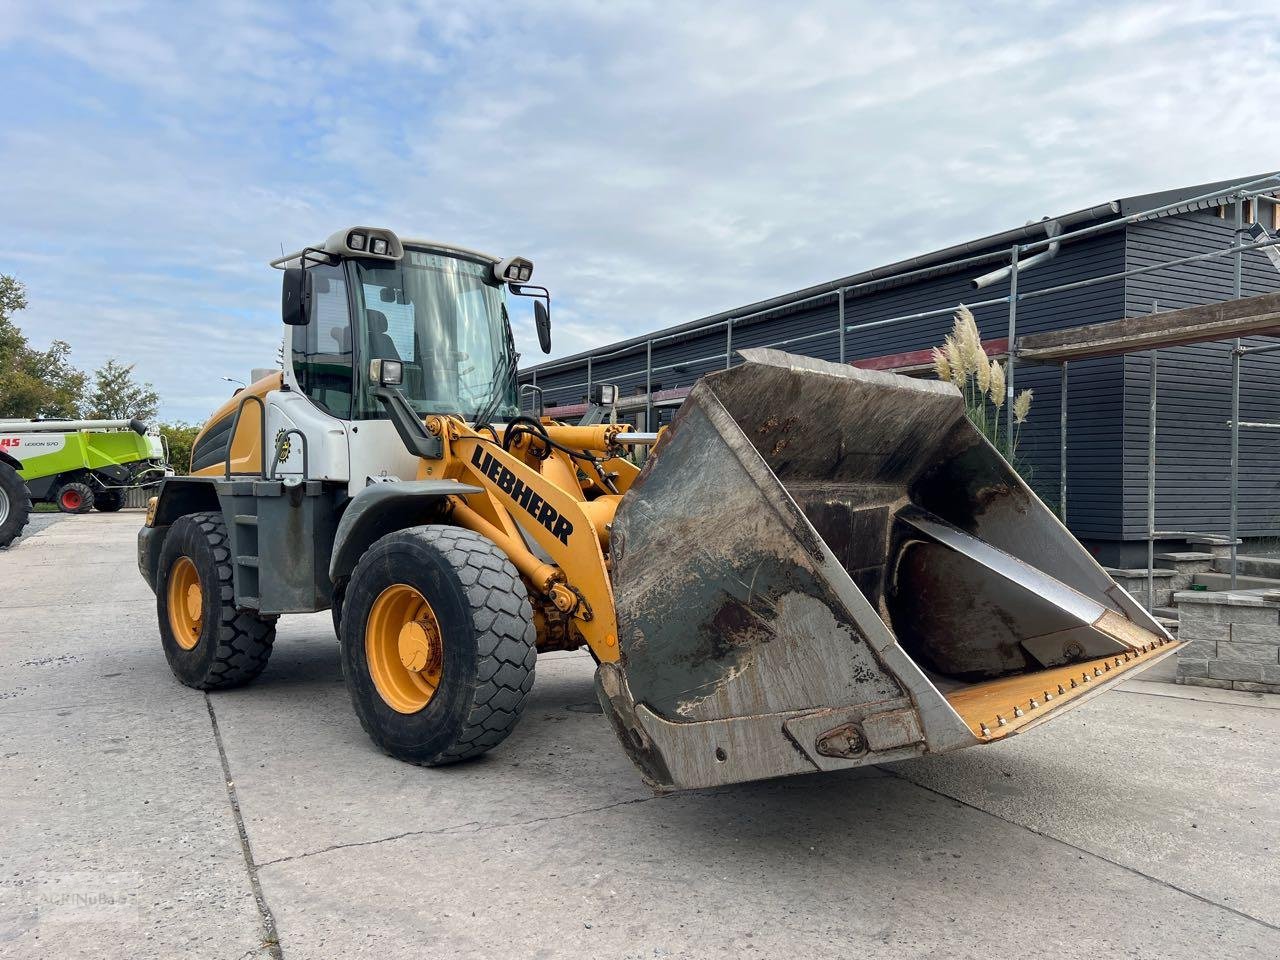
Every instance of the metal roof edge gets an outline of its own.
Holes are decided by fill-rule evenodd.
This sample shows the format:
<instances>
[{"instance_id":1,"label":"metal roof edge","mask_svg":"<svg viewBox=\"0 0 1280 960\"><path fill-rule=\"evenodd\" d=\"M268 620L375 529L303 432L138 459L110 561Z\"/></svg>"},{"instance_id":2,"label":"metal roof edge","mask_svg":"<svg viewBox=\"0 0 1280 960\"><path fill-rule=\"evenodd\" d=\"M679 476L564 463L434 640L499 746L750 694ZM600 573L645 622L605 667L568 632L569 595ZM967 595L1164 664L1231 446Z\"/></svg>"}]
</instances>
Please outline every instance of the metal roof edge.
<instances>
[{"instance_id":1,"label":"metal roof edge","mask_svg":"<svg viewBox=\"0 0 1280 960\"><path fill-rule=\"evenodd\" d=\"M842 288L877 281L890 281L897 276L930 267L945 268L948 263L990 251L993 257L1004 255L1003 248L1024 240L1042 240L1045 221L1057 221L1066 233L1073 228L1115 217L1123 217L1173 204L1184 198L1190 200L1221 189L1225 198L1243 185L1271 175L1258 174L1152 193L1133 195L1052 217L917 256L710 315L556 359L521 368L520 375L552 367L568 366L598 355L623 353L652 339L672 338L736 318L783 309L796 302L834 293ZM1215 205L1216 198L1166 212L1159 216L1178 215Z\"/></svg>"},{"instance_id":2,"label":"metal roof edge","mask_svg":"<svg viewBox=\"0 0 1280 960\"><path fill-rule=\"evenodd\" d=\"M648 339L672 337L744 315L782 309L794 302L836 292L840 289L863 283L892 280L895 276L934 266L941 267L952 261L974 256L990 249L993 257L1005 254L1003 248L1020 241L1043 239L1045 221L1058 221L1064 230L1120 214L1120 201L1110 201L1058 216L1031 222L1025 225L829 281L669 327L659 329L613 343L523 368L520 373L531 373L544 367L568 365L600 353L624 352L628 347L643 345Z\"/></svg>"}]
</instances>

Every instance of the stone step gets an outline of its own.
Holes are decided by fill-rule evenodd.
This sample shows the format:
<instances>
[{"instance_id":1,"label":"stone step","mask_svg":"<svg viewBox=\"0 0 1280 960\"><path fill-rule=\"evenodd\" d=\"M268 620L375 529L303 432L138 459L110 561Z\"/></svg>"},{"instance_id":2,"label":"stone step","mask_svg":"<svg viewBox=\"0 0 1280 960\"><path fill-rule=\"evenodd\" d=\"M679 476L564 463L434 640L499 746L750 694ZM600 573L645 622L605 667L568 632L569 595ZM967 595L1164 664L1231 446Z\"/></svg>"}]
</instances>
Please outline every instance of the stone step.
<instances>
[{"instance_id":1,"label":"stone step","mask_svg":"<svg viewBox=\"0 0 1280 960\"><path fill-rule=\"evenodd\" d=\"M1197 549L1210 553L1215 557L1230 556L1231 542L1229 536L1190 534L1183 538L1192 549ZM1241 544L1242 540L1236 539L1237 545Z\"/></svg>"},{"instance_id":2,"label":"stone step","mask_svg":"<svg viewBox=\"0 0 1280 960\"><path fill-rule=\"evenodd\" d=\"M1147 568L1104 568L1105 572L1115 580L1140 578L1146 580L1148 573ZM1175 576L1175 570L1157 568L1154 572L1155 579L1168 578Z\"/></svg>"},{"instance_id":3,"label":"stone step","mask_svg":"<svg viewBox=\"0 0 1280 960\"><path fill-rule=\"evenodd\" d=\"M1194 551L1184 551L1182 552L1168 552L1155 554L1154 558L1157 568L1168 569L1181 573L1185 572L1192 573L1210 570L1215 559L1213 553Z\"/></svg>"},{"instance_id":4,"label":"stone step","mask_svg":"<svg viewBox=\"0 0 1280 960\"><path fill-rule=\"evenodd\" d=\"M1231 590L1230 573L1206 572L1196 574L1193 580L1195 584L1204 586L1211 591ZM1271 578L1251 576L1237 576L1236 590L1280 589L1280 580Z\"/></svg>"},{"instance_id":5,"label":"stone step","mask_svg":"<svg viewBox=\"0 0 1280 960\"><path fill-rule=\"evenodd\" d=\"M1238 555L1237 560L1237 569L1239 574L1250 576L1280 580L1280 558ZM1229 553L1225 556L1215 557L1212 570L1218 573L1229 574L1231 566Z\"/></svg>"},{"instance_id":6,"label":"stone step","mask_svg":"<svg viewBox=\"0 0 1280 960\"><path fill-rule=\"evenodd\" d=\"M1178 619L1178 612L1176 606L1158 606L1152 611L1152 615L1158 620L1163 622L1168 621L1173 622L1176 626Z\"/></svg>"}]
</instances>

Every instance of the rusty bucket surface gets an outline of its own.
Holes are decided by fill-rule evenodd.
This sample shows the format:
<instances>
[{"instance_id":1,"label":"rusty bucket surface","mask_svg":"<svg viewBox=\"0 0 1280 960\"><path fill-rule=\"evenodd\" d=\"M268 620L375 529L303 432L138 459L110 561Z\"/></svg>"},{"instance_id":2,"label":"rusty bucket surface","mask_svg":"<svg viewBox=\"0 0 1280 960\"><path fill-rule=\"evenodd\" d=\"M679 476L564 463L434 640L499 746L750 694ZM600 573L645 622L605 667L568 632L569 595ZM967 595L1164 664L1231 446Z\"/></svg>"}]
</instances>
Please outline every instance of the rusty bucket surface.
<instances>
[{"instance_id":1,"label":"rusty bucket surface","mask_svg":"<svg viewBox=\"0 0 1280 960\"><path fill-rule=\"evenodd\" d=\"M1173 651L1176 642L1110 578L967 419L961 395L954 387L761 349L742 350L743 364L700 380L620 506L611 533L621 658L597 670L598 694L624 746L647 780L658 789L682 789L895 760L998 740L1049 718Z\"/></svg>"}]
</instances>

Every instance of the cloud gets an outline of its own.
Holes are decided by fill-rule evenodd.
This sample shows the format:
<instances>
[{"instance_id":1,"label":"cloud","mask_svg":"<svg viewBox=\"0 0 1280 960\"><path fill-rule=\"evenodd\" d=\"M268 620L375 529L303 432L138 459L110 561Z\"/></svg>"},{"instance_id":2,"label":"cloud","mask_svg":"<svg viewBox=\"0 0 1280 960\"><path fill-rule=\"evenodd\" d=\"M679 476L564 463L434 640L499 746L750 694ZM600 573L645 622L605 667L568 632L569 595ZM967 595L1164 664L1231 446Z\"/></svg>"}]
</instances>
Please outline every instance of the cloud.
<instances>
[{"instance_id":1,"label":"cloud","mask_svg":"<svg viewBox=\"0 0 1280 960\"><path fill-rule=\"evenodd\" d=\"M272 362L279 337L278 276L264 261L352 222L370 222L483 249L531 256L555 299L556 355L633 335L1059 212L1120 196L1269 169L1280 155L1269 95L1280 80L1280 13L1273 4L1031 2L981 5L822 3L798 7L761 3L531 2L490 17L458 3L155 6L140 1L92 4L0 5L0 79L12 95L0 109L1 269L27 281L32 305L20 320L34 339L66 338L83 367L119 355L157 385L168 416L201 419L232 377ZM515 332L527 361L540 355L526 315Z\"/></svg>"}]
</instances>

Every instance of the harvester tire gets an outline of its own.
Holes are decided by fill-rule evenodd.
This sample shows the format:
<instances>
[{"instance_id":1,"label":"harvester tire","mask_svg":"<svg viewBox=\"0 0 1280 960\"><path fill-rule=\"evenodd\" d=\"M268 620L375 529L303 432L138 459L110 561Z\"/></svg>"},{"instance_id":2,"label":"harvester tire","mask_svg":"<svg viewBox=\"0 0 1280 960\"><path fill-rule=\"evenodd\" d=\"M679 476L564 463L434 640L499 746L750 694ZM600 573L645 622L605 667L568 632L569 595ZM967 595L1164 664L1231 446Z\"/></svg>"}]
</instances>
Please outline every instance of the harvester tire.
<instances>
[{"instance_id":1,"label":"harvester tire","mask_svg":"<svg viewBox=\"0 0 1280 960\"><path fill-rule=\"evenodd\" d=\"M25 483L17 472L7 464L0 463L0 548L7 547L20 536L28 521L31 508L30 495Z\"/></svg>"},{"instance_id":2,"label":"harvester tire","mask_svg":"<svg viewBox=\"0 0 1280 960\"><path fill-rule=\"evenodd\" d=\"M254 679L266 668L275 637L276 619L234 606L231 546L223 518L219 513L194 513L179 518L170 529L162 547L157 572L157 612L163 648L173 674L185 685L205 691L236 687Z\"/></svg>"},{"instance_id":3,"label":"harvester tire","mask_svg":"<svg viewBox=\"0 0 1280 960\"><path fill-rule=\"evenodd\" d=\"M55 501L60 511L69 514L82 514L90 512L94 508L95 494L91 487L81 481L72 481L59 486L55 496Z\"/></svg>"},{"instance_id":4,"label":"harvester tire","mask_svg":"<svg viewBox=\"0 0 1280 960\"><path fill-rule=\"evenodd\" d=\"M516 726L534 680L536 634L531 603L518 571L496 543L474 532L445 524L408 528L384 536L366 551L349 579L342 604L341 656L347 689L364 730L381 750L398 759L429 767L478 757L504 740ZM413 643L420 644L416 660Z\"/></svg>"},{"instance_id":5,"label":"harvester tire","mask_svg":"<svg viewBox=\"0 0 1280 960\"><path fill-rule=\"evenodd\" d=\"M126 496L119 490L100 490L94 494L94 508L101 512L118 512L124 505Z\"/></svg>"}]
</instances>

